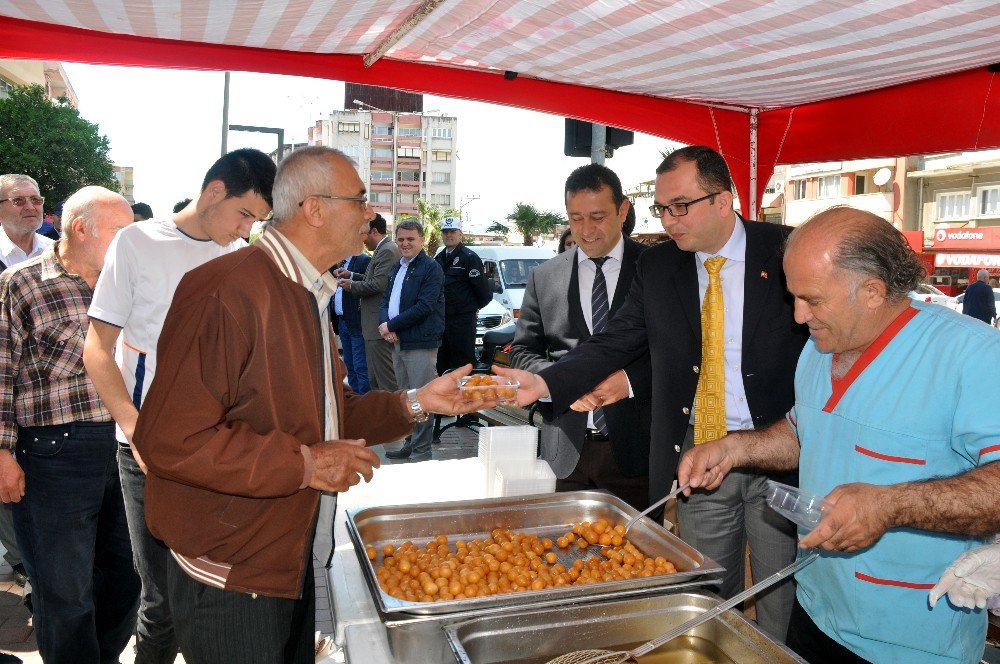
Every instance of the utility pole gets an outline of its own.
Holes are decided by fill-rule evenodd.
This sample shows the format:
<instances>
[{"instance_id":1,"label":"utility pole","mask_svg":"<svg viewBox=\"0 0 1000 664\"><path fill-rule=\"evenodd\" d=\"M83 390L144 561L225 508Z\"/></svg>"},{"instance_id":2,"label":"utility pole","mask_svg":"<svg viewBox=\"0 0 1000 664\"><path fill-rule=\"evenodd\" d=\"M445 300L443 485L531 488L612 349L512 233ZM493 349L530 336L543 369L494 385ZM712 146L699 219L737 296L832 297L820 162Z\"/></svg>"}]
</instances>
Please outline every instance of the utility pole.
<instances>
[{"instance_id":1,"label":"utility pole","mask_svg":"<svg viewBox=\"0 0 1000 664\"><path fill-rule=\"evenodd\" d=\"M592 123L591 154L591 163L596 164L604 165L606 156L606 132L607 128L604 124Z\"/></svg>"},{"instance_id":2,"label":"utility pole","mask_svg":"<svg viewBox=\"0 0 1000 664\"><path fill-rule=\"evenodd\" d=\"M224 77L224 93L222 123L221 148L221 155L223 156L227 154L228 133L229 123L228 119L229 115L229 99L230 77L230 72L226 70Z\"/></svg>"}]
</instances>

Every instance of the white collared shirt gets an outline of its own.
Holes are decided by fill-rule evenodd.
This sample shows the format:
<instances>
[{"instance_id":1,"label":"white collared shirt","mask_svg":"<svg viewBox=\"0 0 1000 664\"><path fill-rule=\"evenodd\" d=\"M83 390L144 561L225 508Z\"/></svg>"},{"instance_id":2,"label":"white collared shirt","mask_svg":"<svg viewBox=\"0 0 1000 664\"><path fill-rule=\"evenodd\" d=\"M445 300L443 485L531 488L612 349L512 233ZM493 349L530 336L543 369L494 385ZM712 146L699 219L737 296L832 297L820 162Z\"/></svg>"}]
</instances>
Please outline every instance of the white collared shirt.
<instances>
[{"instance_id":1,"label":"white collared shirt","mask_svg":"<svg viewBox=\"0 0 1000 664\"><path fill-rule=\"evenodd\" d=\"M578 280L580 299L584 318L589 329L593 334L592 293L597 268L596 263L592 260L577 246L575 250L578 270ZM617 284L621 269L624 251L624 240L621 235L616 244L607 255L609 260L605 261L602 270L605 276L609 310L617 289Z\"/></svg>"},{"instance_id":2,"label":"white collared shirt","mask_svg":"<svg viewBox=\"0 0 1000 664\"><path fill-rule=\"evenodd\" d=\"M388 307L388 317L390 320L400 315L400 309L401 293L404 281L410 265L416 256L416 255L408 260L404 258L400 258L400 268L396 275L392 285Z\"/></svg>"},{"instance_id":3,"label":"white collared shirt","mask_svg":"<svg viewBox=\"0 0 1000 664\"><path fill-rule=\"evenodd\" d=\"M699 292L699 307L703 306L706 291L708 286L709 276L704 264L709 258L720 256L727 258L720 273L722 283L724 311L725 365L725 406L728 431L753 429L752 417L747 403L742 374L742 333L743 329L746 262L746 232L742 222L737 215L732 235L721 250L715 254L696 252L695 256L697 269ZM690 423L694 423L693 407Z\"/></svg>"},{"instance_id":4,"label":"white collared shirt","mask_svg":"<svg viewBox=\"0 0 1000 664\"><path fill-rule=\"evenodd\" d=\"M37 233L33 233L33 242L31 250L26 253L10 239L2 225L0 225L0 261L9 268L19 263L39 255L48 247L55 243L52 239L44 236Z\"/></svg>"}]
</instances>

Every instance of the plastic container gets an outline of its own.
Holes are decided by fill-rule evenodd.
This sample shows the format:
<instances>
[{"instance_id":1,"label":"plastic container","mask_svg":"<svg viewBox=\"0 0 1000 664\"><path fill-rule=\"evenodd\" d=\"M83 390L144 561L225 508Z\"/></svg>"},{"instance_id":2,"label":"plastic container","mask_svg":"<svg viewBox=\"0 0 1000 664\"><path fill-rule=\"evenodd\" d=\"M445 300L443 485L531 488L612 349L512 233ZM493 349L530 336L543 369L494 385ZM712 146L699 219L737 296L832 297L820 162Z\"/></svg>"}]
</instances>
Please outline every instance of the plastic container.
<instances>
[{"instance_id":1,"label":"plastic container","mask_svg":"<svg viewBox=\"0 0 1000 664\"><path fill-rule=\"evenodd\" d=\"M555 492L556 478L548 463L544 460L537 459L530 461L500 461L496 465L493 496L500 497L551 493Z\"/></svg>"},{"instance_id":2,"label":"plastic container","mask_svg":"<svg viewBox=\"0 0 1000 664\"><path fill-rule=\"evenodd\" d=\"M829 503L819 497L795 487L768 480L768 490L767 503L774 510L786 518L807 530L811 530L815 528L823 517L823 508L830 508Z\"/></svg>"},{"instance_id":3,"label":"plastic container","mask_svg":"<svg viewBox=\"0 0 1000 664\"><path fill-rule=\"evenodd\" d=\"M519 385L517 381L500 376L480 374L474 374L459 379L458 383L459 391L464 401L491 401L495 400L499 403L510 403L515 401ZM477 384L488 379L489 384Z\"/></svg>"}]
</instances>

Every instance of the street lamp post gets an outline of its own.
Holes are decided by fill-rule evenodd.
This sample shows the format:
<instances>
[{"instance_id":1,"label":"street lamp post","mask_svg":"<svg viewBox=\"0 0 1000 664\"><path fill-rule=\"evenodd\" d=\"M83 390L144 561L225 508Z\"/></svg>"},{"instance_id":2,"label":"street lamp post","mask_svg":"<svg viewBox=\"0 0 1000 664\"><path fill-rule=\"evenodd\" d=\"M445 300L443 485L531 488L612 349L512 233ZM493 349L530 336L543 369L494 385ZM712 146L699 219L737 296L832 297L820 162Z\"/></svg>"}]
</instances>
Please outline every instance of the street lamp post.
<instances>
[{"instance_id":1,"label":"street lamp post","mask_svg":"<svg viewBox=\"0 0 1000 664\"><path fill-rule=\"evenodd\" d=\"M283 159L284 145L284 129L280 128L238 125L229 125L228 128L234 131L240 131L264 133L272 133L277 135L277 141L278 145L275 162L279 162Z\"/></svg>"}]
</instances>

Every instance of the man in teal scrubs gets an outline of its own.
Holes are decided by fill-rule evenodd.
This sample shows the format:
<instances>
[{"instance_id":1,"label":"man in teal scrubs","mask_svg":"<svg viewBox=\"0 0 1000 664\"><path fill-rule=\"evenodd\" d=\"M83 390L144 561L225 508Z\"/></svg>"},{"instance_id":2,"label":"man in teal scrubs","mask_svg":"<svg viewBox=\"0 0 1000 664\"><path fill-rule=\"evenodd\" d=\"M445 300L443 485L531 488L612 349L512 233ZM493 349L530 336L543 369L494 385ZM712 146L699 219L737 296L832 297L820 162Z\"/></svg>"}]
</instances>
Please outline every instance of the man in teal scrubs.
<instances>
[{"instance_id":1,"label":"man in teal scrubs","mask_svg":"<svg viewBox=\"0 0 1000 664\"><path fill-rule=\"evenodd\" d=\"M786 419L762 431L741 432L694 449L681 460L678 481L712 490L734 466L784 471L799 467L801 489L824 497L830 505L811 534L800 528L800 547L825 549L820 559L797 574L798 586L788 643L810 662L978 663L983 652L987 619L983 610L962 610L945 601L930 607L927 592L955 558L1000 530L1000 512L989 498L1000 493L1000 412L990 389L1000 365L1000 332L942 307L911 301L906 294L917 285L925 272L900 233L886 221L870 213L839 206L821 213L791 234L784 260L788 289L795 298L795 321L809 325L811 337L800 356L795 379L796 403Z\"/></svg>"}]
</instances>

